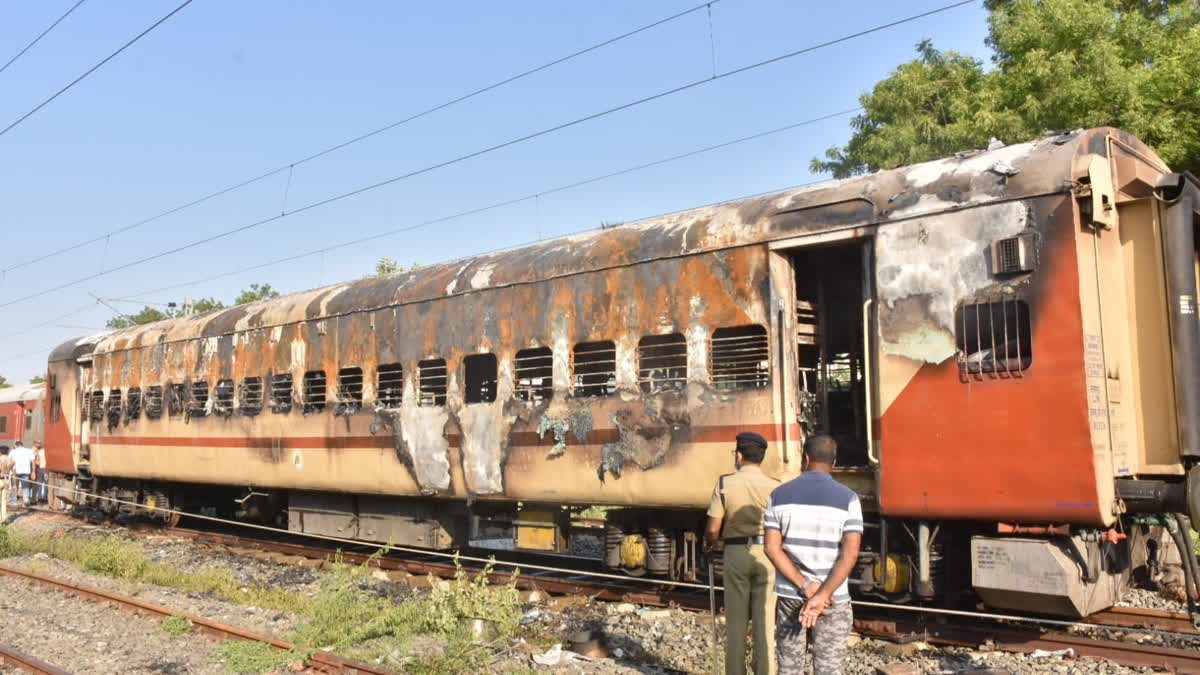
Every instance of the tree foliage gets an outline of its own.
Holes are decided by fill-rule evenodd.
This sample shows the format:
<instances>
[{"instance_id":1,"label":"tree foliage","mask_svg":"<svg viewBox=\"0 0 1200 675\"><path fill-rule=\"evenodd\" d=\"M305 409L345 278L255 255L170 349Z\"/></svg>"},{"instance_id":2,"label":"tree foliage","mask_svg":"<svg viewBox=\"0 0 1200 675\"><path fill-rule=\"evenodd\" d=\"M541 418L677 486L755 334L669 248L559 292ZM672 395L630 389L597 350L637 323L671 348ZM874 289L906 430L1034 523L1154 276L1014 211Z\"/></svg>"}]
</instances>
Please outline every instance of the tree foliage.
<instances>
[{"instance_id":1,"label":"tree foliage","mask_svg":"<svg viewBox=\"0 0 1200 675\"><path fill-rule=\"evenodd\" d=\"M106 322L106 329L119 329L177 317L184 315L184 309L172 307L161 309L147 305L135 314L113 317ZM278 297L280 293L268 284L251 284L248 289L243 289L233 302L234 306L262 299ZM226 308L225 303L212 297L198 299L192 303L191 313L198 314Z\"/></svg>"},{"instance_id":2,"label":"tree foliage","mask_svg":"<svg viewBox=\"0 0 1200 675\"><path fill-rule=\"evenodd\" d=\"M40 384L45 382L45 377L41 375L37 375L29 379L29 384Z\"/></svg>"},{"instance_id":3,"label":"tree foliage","mask_svg":"<svg viewBox=\"0 0 1200 675\"><path fill-rule=\"evenodd\" d=\"M8 388L14 385L10 384L4 376L0 375L0 388Z\"/></svg>"},{"instance_id":4,"label":"tree foliage","mask_svg":"<svg viewBox=\"0 0 1200 675\"><path fill-rule=\"evenodd\" d=\"M234 300L234 305L239 305L266 299L276 298L280 296L280 292L272 288L268 282L263 284L251 284L249 288L242 291Z\"/></svg>"},{"instance_id":5,"label":"tree foliage","mask_svg":"<svg viewBox=\"0 0 1200 675\"><path fill-rule=\"evenodd\" d=\"M414 262L411 266L406 268L393 259L385 256L379 259L372 274L367 275L367 278L376 278L396 273L419 270L422 267L420 263Z\"/></svg>"},{"instance_id":6,"label":"tree foliage","mask_svg":"<svg viewBox=\"0 0 1200 675\"><path fill-rule=\"evenodd\" d=\"M946 156L960 150L986 146L992 137L1011 143L1037 138L1049 131L1100 126L1117 126L1145 140L1173 169L1200 172L1200 5L1194 0L987 0L993 68L985 71L982 61L951 51L938 51L928 39L917 46L918 58L903 64L859 99L865 111L852 120L852 136L845 147L828 149L825 158L812 160L813 171L829 171L838 178Z\"/></svg>"}]
</instances>

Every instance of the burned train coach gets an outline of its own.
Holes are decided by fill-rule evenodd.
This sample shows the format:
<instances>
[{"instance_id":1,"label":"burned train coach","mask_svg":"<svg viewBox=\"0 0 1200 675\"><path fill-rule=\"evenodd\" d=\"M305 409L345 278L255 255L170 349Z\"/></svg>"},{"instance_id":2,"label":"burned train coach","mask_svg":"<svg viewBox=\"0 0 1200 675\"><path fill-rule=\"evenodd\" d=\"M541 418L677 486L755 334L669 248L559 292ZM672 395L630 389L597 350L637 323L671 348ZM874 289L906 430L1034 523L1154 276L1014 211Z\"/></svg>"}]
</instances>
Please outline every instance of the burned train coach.
<instances>
[{"instance_id":1,"label":"burned train coach","mask_svg":"<svg viewBox=\"0 0 1200 675\"><path fill-rule=\"evenodd\" d=\"M931 601L979 598L993 606L1082 615L1114 603L1137 566L1155 563L1150 539L1197 515L1194 462L1200 457L1196 228L1200 190L1193 176L1174 174L1139 140L1115 129L1094 129L689 211L546 243L83 338L63 345L49 357L47 455L65 496L129 509L210 508L245 517L276 518L295 531L447 549L487 538L520 549L566 552L572 547L571 507L608 504L603 533L606 566L634 573L694 578L704 566L697 542L713 482L732 468L733 436L750 429L770 439L766 471L784 478L800 472L802 439L823 430L840 443L837 478L860 493L870 521L853 581L860 594Z\"/></svg>"}]
</instances>

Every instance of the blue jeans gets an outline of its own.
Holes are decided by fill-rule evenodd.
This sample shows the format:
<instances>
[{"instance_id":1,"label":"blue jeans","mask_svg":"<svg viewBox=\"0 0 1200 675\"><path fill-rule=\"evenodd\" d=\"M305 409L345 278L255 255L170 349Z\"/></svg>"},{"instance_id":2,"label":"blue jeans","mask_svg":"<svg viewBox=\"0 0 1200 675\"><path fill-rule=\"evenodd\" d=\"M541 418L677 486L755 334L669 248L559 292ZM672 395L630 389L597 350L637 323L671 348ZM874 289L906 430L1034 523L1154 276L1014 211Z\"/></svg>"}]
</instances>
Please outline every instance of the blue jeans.
<instances>
[{"instance_id":1,"label":"blue jeans","mask_svg":"<svg viewBox=\"0 0 1200 675\"><path fill-rule=\"evenodd\" d=\"M32 489L33 487L29 481L30 474L17 474L19 489L23 503L28 504L30 501Z\"/></svg>"},{"instance_id":2,"label":"blue jeans","mask_svg":"<svg viewBox=\"0 0 1200 675\"><path fill-rule=\"evenodd\" d=\"M42 484L35 486L35 497L37 501L46 501L48 497L48 472L43 468L36 469L37 475L37 480Z\"/></svg>"}]
</instances>

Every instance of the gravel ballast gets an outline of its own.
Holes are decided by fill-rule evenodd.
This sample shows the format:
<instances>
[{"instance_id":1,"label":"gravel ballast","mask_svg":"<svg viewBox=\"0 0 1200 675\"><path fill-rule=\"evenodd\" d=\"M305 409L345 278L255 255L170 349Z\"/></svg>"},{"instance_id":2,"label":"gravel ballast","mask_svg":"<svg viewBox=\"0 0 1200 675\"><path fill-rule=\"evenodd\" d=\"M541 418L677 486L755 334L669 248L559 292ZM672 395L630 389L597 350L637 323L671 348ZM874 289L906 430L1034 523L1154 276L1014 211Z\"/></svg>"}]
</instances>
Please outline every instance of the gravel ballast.
<instances>
[{"instance_id":1,"label":"gravel ballast","mask_svg":"<svg viewBox=\"0 0 1200 675\"><path fill-rule=\"evenodd\" d=\"M0 577L0 615L4 616L2 639L4 643L24 653L70 672L89 673L226 673L224 666L213 661L214 643L193 632L171 636L163 629L161 621L124 612L113 607L81 599L7 577Z\"/></svg>"},{"instance_id":2,"label":"gravel ballast","mask_svg":"<svg viewBox=\"0 0 1200 675\"><path fill-rule=\"evenodd\" d=\"M564 597L536 599L527 604L518 637L496 646L487 666L495 672L532 668L538 672L597 673L711 672L712 623L706 613ZM177 639L163 633L157 621L134 617L71 598L69 605L92 605L92 610L75 612L78 623L55 617L67 600L58 594L14 583L37 601L4 602L4 625L20 626L14 636L28 630L33 642L2 641L60 667L81 672L226 672L212 660L215 644L189 634ZM60 533L64 536L86 537L117 532L139 545L148 557L193 574L213 568L230 570L239 583L265 585L312 597L322 571L311 561L271 557L207 544L160 532L133 532L92 526L59 516L25 512L9 519L13 528L24 533ZM1033 657L983 649L935 648L920 642L899 644L853 636L845 667L846 673L873 673L885 666L897 673L957 673L986 670L996 673L1069 673L1114 675L1155 672L1150 669L1127 668L1094 659L1066 659L1054 656ZM12 557L1 564L138 597L144 600L285 640L303 618L290 612L268 610L211 596L120 580L87 572L39 553ZM85 646L75 650L80 658L105 659L104 653L93 654L94 645L104 643L110 653L129 654L125 649L141 649L141 656L97 661L98 667L83 668L54 660L59 656L30 647L52 635L72 636L67 641ZM400 602L420 584L379 574L363 581L373 595ZM1134 591L1127 604L1179 610L1178 604L1151 591ZM560 655L556 665L539 665L533 657L552 662L554 645L591 653L593 660L571 660L571 654ZM109 639L105 629L139 621L143 626ZM426 649L438 651L443 644L430 638ZM724 641L723 621L718 619L719 640ZM91 622L97 625L97 633L89 633ZM1179 644L1199 648L1198 642ZM118 662L121 669L105 669Z\"/></svg>"}]
</instances>

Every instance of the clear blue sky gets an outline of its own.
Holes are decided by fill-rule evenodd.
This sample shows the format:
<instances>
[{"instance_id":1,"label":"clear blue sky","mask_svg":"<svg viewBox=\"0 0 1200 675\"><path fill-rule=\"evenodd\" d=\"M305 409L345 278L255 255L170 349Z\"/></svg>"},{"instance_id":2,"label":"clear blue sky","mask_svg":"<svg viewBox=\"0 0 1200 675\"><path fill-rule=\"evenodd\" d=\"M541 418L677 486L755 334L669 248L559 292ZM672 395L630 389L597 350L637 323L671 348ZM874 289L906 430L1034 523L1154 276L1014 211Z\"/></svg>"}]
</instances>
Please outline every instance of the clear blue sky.
<instances>
[{"instance_id":1,"label":"clear blue sky","mask_svg":"<svg viewBox=\"0 0 1200 675\"><path fill-rule=\"evenodd\" d=\"M190 6L0 139L0 196L4 267L111 231L563 55L693 7L700 0L583 2L441 3L195 0ZM859 95L913 54L919 40L987 59L985 13L980 2L716 82L262 226L254 230L2 308L0 374L19 384L44 371L47 350L67 339L101 329L114 312L91 297L139 299L112 304L131 314L147 303L213 296L226 302L249 284L265 282L287 293L365 275L381 256L428 264L599 226L810 182L809 160L849 137L847 116L553 195L372 242L168 292L149 291L532 193L855 106ZM726 71L939 6L942 2L721 0L711 6L712 32L702 10L299 167L282 174L100 243L4 275L0 303L281 212L310 203L709 76ZM175 7L179 0L89 0L0 76L1 129ZM0 5L0 66L73 4L75 0L11 0Z\"/></svg>"}]
</instances>

